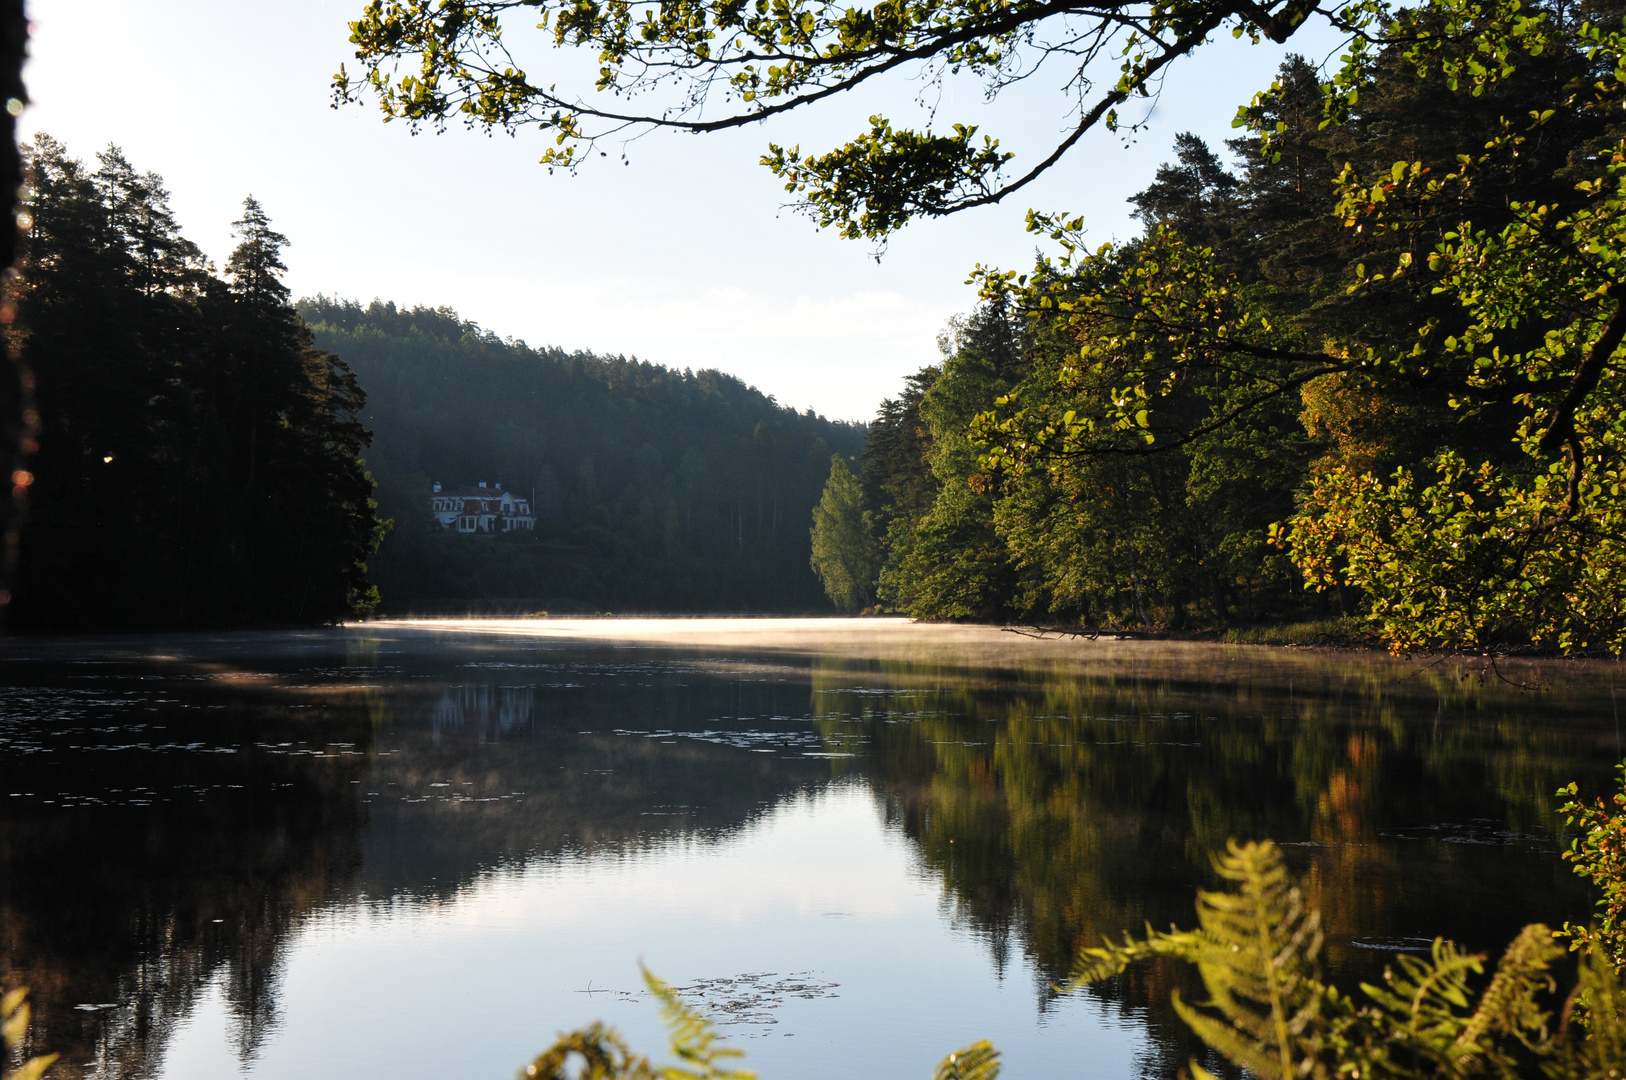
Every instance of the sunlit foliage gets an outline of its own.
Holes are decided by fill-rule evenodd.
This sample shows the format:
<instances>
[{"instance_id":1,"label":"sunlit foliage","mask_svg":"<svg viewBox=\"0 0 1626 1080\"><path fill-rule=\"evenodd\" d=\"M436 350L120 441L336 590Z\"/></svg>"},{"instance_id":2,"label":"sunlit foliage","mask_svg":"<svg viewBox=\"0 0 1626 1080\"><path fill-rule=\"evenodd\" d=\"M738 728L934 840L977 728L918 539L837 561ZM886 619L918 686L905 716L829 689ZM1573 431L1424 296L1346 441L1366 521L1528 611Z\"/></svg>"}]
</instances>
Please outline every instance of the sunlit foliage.
<instances>
[{"instance_id":1,"label":"sunlit foliage","mask_svg":"<svg viewBox=\"0 0 1626 1080\"><path fill-rule=\"evenodd\" d=\"M1559 811L1566 815L1566 825L1580 830L1561 857L1573 864L1576 874L1589 880L1602 894L1595 904L1599 919L1586 927L1567 923L1556 935L1570 941L1572 950L1594 953L1612 963L1617 974L1626 968L1626 765L1621 765L1622 787L1610 799L1613 811L1600 796L1589 802L1580 798L1578 784L1572 782L1557 793L1565 801Z\"/></svg>"},{"instance_id":2,"label":"sunlit foliage","mask_svg":"<svg viewBox=\"0 0 1626 1080\"><path fill-rule=\"evenodd\" d=\"M1296 493L1297 507L1276 506L1271 538L1312 588L1358 601L1393 649L1484 649L1531 642L1568 651L1626 646L1626 514L1620 470L1626 399L1614 362L1625 332L1616 280L1626 218L1626 147L1620 124L1626 37L1567 10L1477 12L1474 48L1395 44L1359 60L1322 88L1298 63L1248 110L1244 184L1226 185L1194 147L1181 148L1189 195L1171 201L1173 173L1138 201L1153 227L1137 242L1087 248L1078 219L1034 214L1029 225L1061 247L1026 276L982 270L986 294L1016 301L1058 344L976 424L991 478L1019 493L1035 472L1049 488L1132 461L1129 474L1143 482L1170 468L1158 458L1188 458L1193 506L1205 480L1222 479L1215 508L1250 505L1223 480ZM1405 17L1417 41L1431 41L1449 18L1429 7ZM1260 540L1269 519L1252 518L1236 534ZM1322 106L1342 93L1349 103L1328 124Z\"/></svg>"},{"instance_id":3,"label":"sunlit foliage","mask_svg":"<svg viewBox=\"0 0 1626 1080\"><path fill-rule=\"evenodd\" d=\"M1006 174L1014 156L970 122L917 130L878 114L850 142L822 154L771 143L763 159L816 222L849 237L884 238L914 218L938 216L999 201L1043 174L1093 128L1134 124L1168 67L1219 34L1284 43L1308 22L1324 20L1355 43L1348 70L1358 76L1375 42L1418 39L1382 0L1350 0L1321 6L1300 0L1255 3L1184 0L970 0L882 0L867 6L809 0L686 0L680 3L633 0L371 0L351 26L358 74L341 67L333 82L336 101L374 98L388 119L441 126L450 121L508 131L529 127L552 137L540 161L550 167L576 168L607 143L659 128L705 133L753 124L883 79L913 76L923 84L922 100L955 76L979 79L988 100L1042 73L1057 89L1062 132L1038 160ZM1434 0L1442 17L1419 47L1473 37L1482 21L1518 7L1465 0ZM560 84L539 57L542 72L528 71L529 46L582 50L598 59L596 80ZM1483 80L1506 56L1494 48L1458 64L1467 81ZM1325 110L1336 117L1354 103L1357 94L1347 87L1328 97ZM519 39L517 23L530 23L538 33Z\"/></svg>"},{"instance_id":4,"label":"sunlit foliage","mask_svg":"<svg viewBox=\"0 0 1626 1080\"><path fill-rule=\"evenodd\" d=\"M811 565L823 583L826 593L839 610L852 613L868 605L879 561L871 521L863 508L862 489L845 461L837 455L832 457L830 474L818 505L813 510Z\"/></svg>"},{"instance_id":5,"label":"sunlit foliage","mask_svg":"<svg viewBox=\"0 0 1626 1080\"><path fill-rule=\"evenodd\" d=\"M1556 1016L1549 1001L1555 985L1554 963L1563 952L1545 925L1528 925L1507 948L1488 983L1476 993L1486 959L1436 938L1429 957L1401 956L1385 973L1383 986L1363 985L1360 1001L1321 981L1317 958L1321 943L1320 916L1286 874L1279 848L1270 843L1232 843L1214 864L1221 877L1234 884L1231 891L1198 893L1199 929L1151 933L1145 938L1083 950L1075 977L1079 985L1106 978L1147 957L1172 957L1197 966L1210 999L1195 1006L1176 999L1175 1007L1200 1038L1228 1061L1268 1080L1339 1076L1386 1077L1526 1076L1534 1069L1551 1078L1614 1077L1626 1069L1626 1023L1620 979L1608 958L1594 950L1583 951L1574 993ZM1212 1075L1193 1062L1194 1076Z\"/></svg>"}]
</instances>

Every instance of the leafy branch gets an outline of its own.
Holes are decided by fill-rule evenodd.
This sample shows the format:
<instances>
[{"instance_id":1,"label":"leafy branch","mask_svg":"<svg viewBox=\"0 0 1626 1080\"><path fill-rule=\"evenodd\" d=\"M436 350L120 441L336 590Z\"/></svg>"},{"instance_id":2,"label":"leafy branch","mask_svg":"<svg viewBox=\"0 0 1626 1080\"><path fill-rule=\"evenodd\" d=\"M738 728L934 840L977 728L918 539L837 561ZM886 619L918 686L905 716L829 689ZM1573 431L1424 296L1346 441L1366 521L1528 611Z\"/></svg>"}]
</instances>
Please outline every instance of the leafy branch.
<instances>
[{"instance_id":1,"label":"leafy branch","mask_svg":"<svg viewBox=\"0 0 1626 1080\"><path fill-rule=\"evenodd\" d=\"M955 123L950 134L908 128L876 115L868 132L822 154L772 144L762 159L815 221L848 237L882 240L915 217L935 217L1001 201L1049 170L1091 129L1118 129L1122 105L1154 94L1168 65L1196 51L1223 28L1238 38L1283 43L1318 16L1358 43L1409 32L1381 0L939 0L876 0L870 7L816 0L370 0L350 27L359 73L342 66L331 82L335 105L373 99L388 119L440 128L454 119L485 130L530 128L553 138L540 163L573 170L602 142L657 129L704 133L742 127L810 106L892 75L913 75L930 88L963 73L983 80L987 100L1044 69L1055 69L1071 123L1052 148L1014 178L1001 171L1012 158L992 137L973 144L974 125ZM565 87L530 74L511 51L507 36L521 19L534 25L537 44L593 53L600 67L590 86ZM1415 45L1423 50L1479 33L1487 11L1501 12L1470 0L1434 0L1447 27ZM1354 99L1363 68L1351 65L1339 100Z\"/></svg>"}]
</instances>

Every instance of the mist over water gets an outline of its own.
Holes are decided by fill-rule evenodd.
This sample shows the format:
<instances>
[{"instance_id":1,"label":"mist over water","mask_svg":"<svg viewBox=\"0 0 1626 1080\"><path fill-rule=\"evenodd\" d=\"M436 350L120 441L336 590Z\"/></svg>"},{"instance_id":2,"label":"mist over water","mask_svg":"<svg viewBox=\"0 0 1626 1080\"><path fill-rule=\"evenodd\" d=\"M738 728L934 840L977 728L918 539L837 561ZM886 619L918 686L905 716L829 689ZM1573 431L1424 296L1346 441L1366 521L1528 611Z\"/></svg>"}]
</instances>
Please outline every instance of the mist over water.
<instances>
[{"instance_id":1,"label":"mist over water","mask_svg":"<svg viewBox=\"0 0 1626 1080\"><path fill-rule=\"evenodd\" d=\"M1078 995L1057 994L1077 948L1142 925L1191 924L1193 889L1213 883L1208 854L1232 837L1280 840L1326 916L1328 971L1350 987L1440 933L1494 952L1527 921L1586 917L1590 898L1559 858L1554 788L1573 779L1601 792L1621 751L1613 662L1515 663L1494 672L1359 653L1032 638L985 628L917 625L900 620L602 620L385 622L323 632L13 641L0 673L0 979L34 988L36 1050L62 1050L62 1077L508 1076L563 1030L605 1018L657 1060L666 1043L637 973L641 960L716 1018L764 1079L925 1074L947 1052L981 1037L1001 1046L1010 1076L1169 1076L1194 1052L1166 1003L1186 974L1154 966Z\"/></svg>"}]
</instances>

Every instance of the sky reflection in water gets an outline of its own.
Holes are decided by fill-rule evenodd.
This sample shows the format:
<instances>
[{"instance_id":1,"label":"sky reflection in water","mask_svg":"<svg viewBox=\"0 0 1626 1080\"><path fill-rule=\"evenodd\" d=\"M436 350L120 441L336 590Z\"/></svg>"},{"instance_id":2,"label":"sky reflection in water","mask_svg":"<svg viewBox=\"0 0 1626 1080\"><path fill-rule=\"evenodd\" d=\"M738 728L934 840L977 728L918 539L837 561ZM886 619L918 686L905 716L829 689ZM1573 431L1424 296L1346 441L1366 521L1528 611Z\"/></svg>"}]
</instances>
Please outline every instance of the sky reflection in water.
<instances>
[{"instance_id":1,"label":"sky reflection in water","mask_svg":"<svg viewBox=\"0 0 1626 1080\"><path fill-rule=\"evenodd\" d=\"M35 987L41 1044L64 1051L64 1076L507 1076L559 1030L603 1017L652 1054L665 1045L636 973L640 958L719 1017L766 1080L834 1075L925 1075L942 1054L978 1037L997 1041L1012 1077L1170 1075L1191 1052L1165 1002L1183 974L1155 967L1085 995L1054 995L1076 947L1127 927L1190 921L1192 889L1211 881L1206 854L1234 834L1282 840L1328 918L1327 966L1341 982L1375 977L1387 956L1443 933L1495 950L1525 921L1583 916L1588 898L1556 857L1552 788L1574 777L1598 791L1620 752L1613 664L1517 664L1501 674L1548 687L1539 694L1383 657L1148 643L1040 641L978 628L913 626L893 620L554 620L533 623L381 624L326 633L15 643L0 668L0 978Z\"/></svg>"}]
</instances>

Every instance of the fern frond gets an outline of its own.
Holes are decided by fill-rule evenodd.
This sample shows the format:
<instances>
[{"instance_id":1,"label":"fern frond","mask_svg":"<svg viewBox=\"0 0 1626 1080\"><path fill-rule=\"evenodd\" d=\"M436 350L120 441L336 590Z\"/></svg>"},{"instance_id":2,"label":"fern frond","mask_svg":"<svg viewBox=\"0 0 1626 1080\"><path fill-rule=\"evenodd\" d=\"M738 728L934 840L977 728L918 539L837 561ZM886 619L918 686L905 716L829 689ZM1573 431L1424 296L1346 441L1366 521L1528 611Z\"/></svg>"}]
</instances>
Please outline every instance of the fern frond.
<instances>
[{"instance_id":1,"label":"fern frond","mask_svg":"<svg viewBox=\"0 0 1626 1080\"><path fill-rule=\"evenodd\" d=\"M600 1023L559 1036L558 1040L520 1073L520 1080L756 1080L754 1072L725 1068L723 1062L743 1056L740 1050L724 1046L710 1021L683 1002L669 984L642 968L645 983L658 1002L662 1019L668 1028L672 1051L679 1061L656 1069L646 1057L633 1053L616 1030ZM571 1067L579 1060L580 1068Z\"/></svg>"},{"instance_id":2,"label":"fern frond","mask_svg":"<svg viewBox=\"0 0 1626 1080\"><path fill-rule=\"evenodd\" d=\"M0 1068L2 1068L11 1050L21 1044L29 1026L31 1011L25 1000L28 992L26 988L16 988L0 997ZM60 1055L54 1054L36 1056L21 1064L18 1069L5 1074L6 1080L38 1080L49 1067L57 1061Z\"/></svg>"},{"instance_id":3,"label":"fern frond","mask_svg":"<svg viewBox=\"0 0 1626 1080\"><path fill-rule=\"evenodd\" d=\"M1236 884L1233 892L1199 892L1197 905L1199 930L1157 932L1148 927L1146 939L1081 950L1070 989L1118 974L1133 962L1153 957L1177 958L1197 964L1211 1000L1195 1007L1174 996L1174 1009L1204 1042L1231 1061L1265 1080L1300 1080L1327 1075L1322 1053L1323 1013L1348 1013L1346 1000L1320 982L1315 964L1322 942L1319 913L1307 904L1290 878L1278 847L1269 842L1239 844L1233 840L1214 863L1221 877Z\"/></svg>"},{"instance_id":4,"label":"fern frond","mask_svg":"<svg viewBox=\"0 0 1626 1080\"><path fill-rule=\"evenodd\" d=\"M1387 1015L1387 1019L1407 1040L1441 1049L1455 1041L1463 1029L1463 1012L1469 1008L1471 1000L1470 978L1483 972L1483 956L1464 952L1453 942L1436 938L1428 960L1406 955L1397 956L1400 973L1386 967L1384 974L1386 988L1363 984L1362 989Z\"/></svg>"},{"instance_id":5,"label":"fern frond","mask_svg":"<svg viewBox=\"0 0 1626 1080\"><path fill-rule=\"evenodd\" d=\"M652 1068L647 1058L634 1054L614 1029L595 1022L588 1027L560 1035L554 1044L537 1057L520 1073L520 1080L660 1080L659 1074ZM583 1063L578 1070L566 1067L578 1059Z\"/></svg>"},{"instance_id":6,"label":"fern frond","mask_svg":"<svg viewBox=\"0 0 1626 1080\"><path fill-rule=\"evenodd\" d=\"M996 1080L1000 1072L999 1053L992 1043L986 1040L981 1040L950 1054L937 1065L933 1073L933 1080Z\"/></svg>"},{"instance_id":7,"label":"fern frond","mask_svg":"<svg viewBox=\"0 0 1626 1080\"><path fill-rule=\"evenodd\" d=\"M24 1063L16 1070L6 1075L6 1080L39 1080L48 1068L57 1061L60 1055L55 1053L47 1055L35 1057Z\"/></svg>"},{"instance_id":8,"label":"fern frond","mask_svg":"<svg viewBox=\"0 0 1626 1080\"><path fill-rule=\"evenodd\" d=\"M1399 971L1385 969L1385 987L1362 986L1374 1004L1361 1012L1357 1025L1361 1038L1351 1052L1363 1075L1525 1076L1524 1050L1549 1061L1557 1046L1549 1027L1551 1015L1540 1006L1540 995L1555 988L1549 967L1564 953L1548 927L1532 923L1509 945L1484 992L1474 999L1471 981L1484 972L1483 956L1467 953L1449 941L1436 939L1429 958L1398 957Z\"/></svg>"},{"instance_id":9,"label":"fern frond","mask_svg":"<svg viewBox=\"0 0 1626 1080\"><path fill-rule=\"evenodd\" d=\"M1511 1035L1532 1050L1544 1049L1550 1041L1548 1026L1550 1015L1537 1004L1537 995L1554 991L1557 986L1550 973L1550 966L1566 951L1554 943L1554 934L1546 925L1532 924L1526 926L1505 951L1490 985L1481 996L1478 1006L1457 1038L1457 1046L1464 1048L1475 1047L1486 1034Z\"/></svg>"},{"instance_id":10,"label":"fern frond","mask_svg":"<svg viewBox=\"0 0 1626 1080\"><path fill-rule=\"evenodd\" d=\"M0 1048L8 1048L21 1042L29 1023L30 1010L25 1001L27 990L23 988L17 988L0 997Z\"/></svg>"},{"instance_id":11,"label":"fern frond","mask_svg":"<svg viewBox=\"0 0 1626 1080\"><path fill-rule=\"evenodd\" d=\"M1206 1042L1211 1036L1221 1042L1212 1044L1234 1062L1266 1080L1289 1080L1326 1074L1320 1057L1321 1013L1329 995L1314 965L1322 943L1319 912L1307 905L1288 873L1279 848L1268 841L1240 845L1233 840L1216 860L1216 872L1239 886L1234 893L1200 892L1197 905L1202 945L1196 962L1212 1000L1200 1011L1177 1001L1176 1009Z\"/></svg>"},{"instance_id":12,"label":"fern frond","mask_svg":"<svg viewBox=\"0 0 1626 1080\"><path fill-rule=\"evenodd\" d=\"M1117 976L1134 963L1157 957L1173 958L1195 963L1201 948L1197 932L1172 929L1167 932L1156 931L1147 923L1145 940L1137 941L1127 934L1121 946L1107 938L1101 946L1080 949L1069 984L1057 989L1067 992Z\"/></svg>"},{"instance_id":13,"label":"fern frond","mask_svg":"<svg viewBox=\"0 0 1626 1080\"><path fill-rule=\"evenodd\" d=\"M673 988L648 970L641 967L645 983L659 1004L661 1016L668 1029L672 1050L679 1063L662 1066L658 1074L666 1080L757 1080L754 1072L725 1068L724 1062L742 1057L743 1051L723 1045L711 1021L682 1001Z\"/></svg>"}]
</instances>

